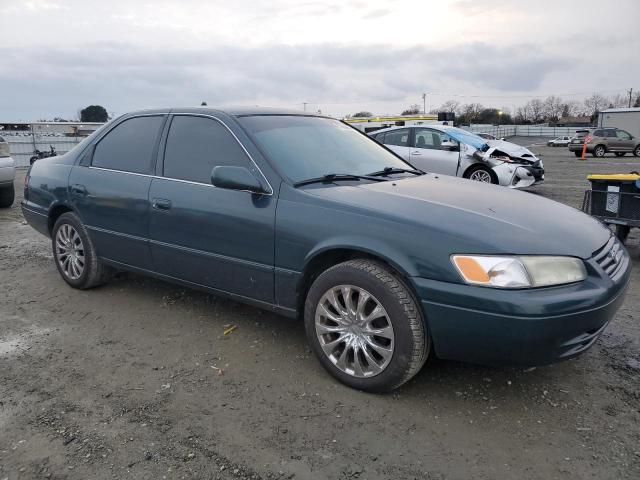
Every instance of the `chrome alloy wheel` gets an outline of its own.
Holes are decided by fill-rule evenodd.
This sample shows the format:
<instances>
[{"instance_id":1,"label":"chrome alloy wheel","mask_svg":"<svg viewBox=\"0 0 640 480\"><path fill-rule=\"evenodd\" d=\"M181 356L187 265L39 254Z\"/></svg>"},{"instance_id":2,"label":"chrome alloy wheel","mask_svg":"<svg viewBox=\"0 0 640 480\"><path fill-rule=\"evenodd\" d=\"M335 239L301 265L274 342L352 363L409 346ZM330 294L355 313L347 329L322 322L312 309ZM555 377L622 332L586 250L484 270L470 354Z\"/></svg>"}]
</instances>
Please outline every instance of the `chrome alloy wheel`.
<instances>
[{"instance_id":1,"label":"chrome alloy wheel","mask_svg":"<svg viewBox=\"0 0 640 480\"><path fill-rule=\"evenodd\" d=\"M80 236L74 227L65 223L58 230L56 234L55 245L55 252L56 258L65 276L72 280L77 280L82 276L85 265L84 247Z\"/></svg>"},{"instance_id":2,"label":"chrome alloy wheel","mask_svg":"<svg viewBox=\"0 0 640 480\"><path fill-rule=\"evenodd\" d=\"M473 172L472 172L469 178L469 179L485 183L492 183L492 181L490 173L485 170L480 169Z\"/></svg>"},{"instance_id":3,"label":"chrome alloy wheel","mask_svg":"<svg viewBox=\"0 0 640 480\"><path fill-rule=\"evenodd\" d=\"M391 361L394 350L394 331L386 310L376 298L364 289L351 285L340 285L330 289L322 295L316 309L315 318L315 329L321 348L333 364L341 371L351 376L359 378L372 377L382 372Z\"/></svg>"}]
</instances>

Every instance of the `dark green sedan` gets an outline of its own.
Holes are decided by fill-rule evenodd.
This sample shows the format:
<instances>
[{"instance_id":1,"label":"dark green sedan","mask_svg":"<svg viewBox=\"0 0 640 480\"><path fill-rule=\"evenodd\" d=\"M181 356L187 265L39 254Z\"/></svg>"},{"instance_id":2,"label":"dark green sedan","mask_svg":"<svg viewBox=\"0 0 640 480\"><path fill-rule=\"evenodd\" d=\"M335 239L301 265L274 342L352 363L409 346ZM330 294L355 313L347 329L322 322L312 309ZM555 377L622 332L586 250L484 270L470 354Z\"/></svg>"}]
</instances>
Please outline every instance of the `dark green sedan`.
<instances>
[{"instance_id":1,"label":"dark green sedan","mask_svg":"<svg viewBox=\"0 0 640 480\"><path fill-rule=\"evenodd\" d=\"M65 155L36 161L27 175L23 205L24 218L36 229L51 238L56 268L71 287L85 289L98 286L115 271L126 270L201 289L304 320L309 342L326 370L348 386L375 392L393 390L417 374L429 356L496 365L542 365L570 358L587 350L604 330L622 302L631 271L627 252L606 227L575 209L525 193L456 178L423 173L365 135L335 119L282 110L185 108L134 112L113 120Z\"/></svg>"}]
</instances>

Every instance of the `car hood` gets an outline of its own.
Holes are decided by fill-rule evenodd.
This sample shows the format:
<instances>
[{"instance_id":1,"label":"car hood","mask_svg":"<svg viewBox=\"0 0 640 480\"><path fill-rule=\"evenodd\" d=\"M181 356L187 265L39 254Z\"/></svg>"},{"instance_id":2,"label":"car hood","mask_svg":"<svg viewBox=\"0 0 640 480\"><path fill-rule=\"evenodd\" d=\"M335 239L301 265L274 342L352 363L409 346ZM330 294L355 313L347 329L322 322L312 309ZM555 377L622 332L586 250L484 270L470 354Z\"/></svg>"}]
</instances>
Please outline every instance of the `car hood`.
<instances>
[{"instance_id":1,"label":"car hood","mask_svg":"<svg viewBox=\"0 0 640 480\"><path fill-rule=\"evenodd\" d=\"M487 144L489 147L484 154L488 156L497 155L500 151L513 159L522 159L531 162L537 161L538 159L529 149L511 142L500 140L487 140Z\"/></svg>"},{"instance_id":2,"label":"car hood","mask_svg":"<svg viewBox=\"0 0 640 480\"><path fill-rule=\"evenodd\" d=\"M604 225L578 210L536 195L458 178L428 174L423 176L376 183L359 184L354 186L338 185L309 189L308 193L342 204L346 208L357 209L358 213L378 218L383 218L398 225L400 235L403 224L425 227L425 236L430 238L455 239L456 248L465 248L460 253L562 255L588 258L610 238L611 233Z\"/></svg>"}]
</instances>

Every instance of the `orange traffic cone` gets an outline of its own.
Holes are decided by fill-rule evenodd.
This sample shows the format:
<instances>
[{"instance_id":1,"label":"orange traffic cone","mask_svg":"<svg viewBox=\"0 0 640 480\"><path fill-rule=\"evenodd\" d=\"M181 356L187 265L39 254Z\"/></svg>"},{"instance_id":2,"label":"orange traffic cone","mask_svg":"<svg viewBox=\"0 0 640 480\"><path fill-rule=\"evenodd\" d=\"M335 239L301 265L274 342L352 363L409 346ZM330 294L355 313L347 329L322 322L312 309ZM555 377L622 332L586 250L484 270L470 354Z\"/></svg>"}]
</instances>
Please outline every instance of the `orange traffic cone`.
<instances>
[{"instance_id":1,"label":"orange traffic cone","mask_svg":"<svg viewBox=\"0 0 640 480\"><path fill-rule=\"evenodd\" d=\"M586 160L587 145L586 140L583 145L582 153L580 159L581 160Z\"/></svg>"}]
</instances>

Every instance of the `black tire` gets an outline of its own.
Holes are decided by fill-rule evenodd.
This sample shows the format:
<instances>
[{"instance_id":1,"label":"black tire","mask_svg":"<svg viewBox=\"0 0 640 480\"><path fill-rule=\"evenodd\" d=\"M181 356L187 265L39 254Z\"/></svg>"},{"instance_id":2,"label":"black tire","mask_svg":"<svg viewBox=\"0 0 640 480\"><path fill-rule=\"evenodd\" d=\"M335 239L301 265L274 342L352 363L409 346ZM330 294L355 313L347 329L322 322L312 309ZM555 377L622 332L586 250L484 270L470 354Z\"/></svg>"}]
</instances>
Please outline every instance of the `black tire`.
<instances>
[{"instance_id":1,"label":"black tire","mask_svg":"<svg viewBox=\"0 0 640 480\"><path fill-rule=\"evenodd\" d=\"M581 157L581 152L579 151L575 151L573 152L576 157Z\"/></svg>"},{"instance_id":2,"label":"black tire","mask_svg":"<svg viewBox=\"0 0 640 480\"><path fill-rule=\"evenodd\" d=\"M640 157L640 145L637 145L634 150L633 153L634 156L639 157Z\"/></svg>"},{"instance_id":3,"label":"black tire","mask_svg":"<svg viewBox=\"0 0 640 480\"><path fill-rule=\"evenodd\" d=\"M307 337L311 347L323 366L330 374L343 383L358 390L378 393L392 391L411 379L424 365L430 350L430 340L419 304L403 281L380 262L362 259L348 261L334 266L321 274L313 283L307 295L305 303L304 318ZM373 376L363 378L348 374L339 369L322 349L316 330L315 318L319 303L326 292L339 285L351 285L369 292L385 309L394 332L393 351L390 361L382 371Z\"/></svg>"},{"instance_id":4,"label":"black tire","mask_svg":"<svg viewBox=\"0 0 640 480\"><path fill-rule=\"evenodd\" d=\"M624 244L626 241L630 232L631 228L630 226L622 225L616 225L615 232L616 235L619 240Z\"/></svg>"},{"instance_id":5,"label":"black tire","mask_svg":"<svg viewBox=\"0 0 640 480\"><path fill-rule=\"evenodd\" d=\"M56 221L52 230L52 246L54 261L59 272L63 279L71 286L78 289L89 289L100 285L106 281L111 275L113 270L109 267L103 264L98 258L96 254L95 248L84 226L75 213L68 212L61 215ZM58 231L65 225L71 226L77 233L81 240L81 244L84 257L84 264L81 275L77 278L72 278L63 270L56 245Z\"/></svg>"},{"instance_id":6,"label":"black tire","mask_svg":"<svg viewBox=\"0 0 640 480\"><path fill-rule=\"evenodd\" d=\"M7 208L11 207L14 201L15 197L15 189L13 184L4 187L0 187L0 208Z\"/></svg>"},{"instance_id":7,"label":"black tire","mask_svg":"<svg viewBox=\"0 0 640 480\"><path fill-rule=\"evenodd\" d=\"M603 145L597 145L593 150L593 151L592 155L595 157L601 158L605 156L606 152L606 147Z\"/></svg>"},{"instance_id":8,"label":"black tire","mask_svg":"<svg viewBox=\"0 0 640 480\"><path fill-rule=\"evenodd\" d=\"M479 172L486 172L489 176L492 182L482 182L485 183L489 183L497 185L499 183L497 176L493 170L486 166L481 164L477 164L470 167L464 174L464 178L466 178L475 181L480 181L472 177Z\"/></svg>"}]
</instances>

